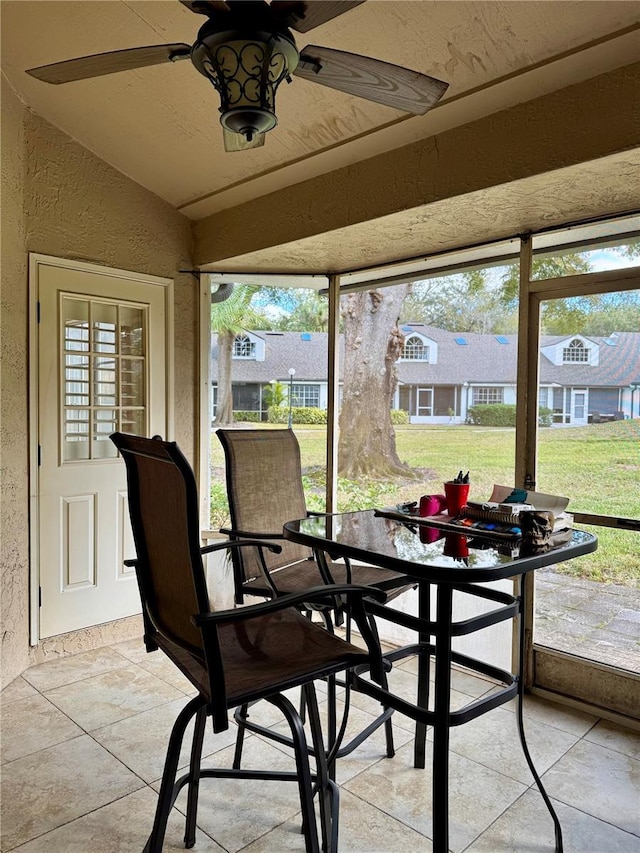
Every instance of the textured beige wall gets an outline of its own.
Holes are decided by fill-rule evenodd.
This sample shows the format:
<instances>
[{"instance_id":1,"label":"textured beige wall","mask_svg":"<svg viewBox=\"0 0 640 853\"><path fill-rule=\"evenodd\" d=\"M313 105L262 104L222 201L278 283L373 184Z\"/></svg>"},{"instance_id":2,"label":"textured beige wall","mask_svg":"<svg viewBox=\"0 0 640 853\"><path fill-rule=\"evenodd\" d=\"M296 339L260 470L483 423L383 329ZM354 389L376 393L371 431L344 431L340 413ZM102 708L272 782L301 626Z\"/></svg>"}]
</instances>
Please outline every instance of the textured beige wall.
<instances>
[{"instance_id":1,"label":"textured beige wall","mask_svg":"<svg viewBox=\"0 0 640 853\"><path fill-rule=\"evenodd\" d=\"M640 62L546 95L429 138L309 180L202 219L195 226L195 259L198 264L212 263L348 227L463 196L637 148L640 135L640 112L637 107L640 82ZM451 228L447 234L426 235L421 252L434 251L451 240ZM586 195L599 192L597 187L585 188ZM332 271L345 271L335 265Z\"/></svg>"},{"instance_id":2,"label":"textured beige wall","mask_svg":"<svg viewBox=\"0 0 640 853\"><path fill-rule=\"evenodd\" d=\"M191 256L191 223L166 203L125 177L37 116L24 109L3 79L2 100L2 425L2 682L8 683L34 660L112 641L140 630L136 619L47 641L34 653L28 646L28 397L27 366L28 338L28 252L85 260L113 267L175 279L175 436L189 457L194 458L197 418L196 393L197 389L198 289L192 276L178 276L177 271Z\"/></svg>"},{"instance_id":3,"label":"textured beige wall","mask_svg":"<svg viewBox=\"0 0 640 853\"><path fill-rule=\"evenodd\" d=\"M25 425L27 421L27 324L28 306L26 294L27 265L24 247L25 234L24 207L24 130L22 109L2 79L2 108L1 135L2 158L1 259L0 291L1 295L0 426L0 453L1 465L0 502L2 523L1 558L1 579L2 685L6 684L25 666L28 658L27 634L28 600L27 570L28 550L28 446Z\"/></svg>"}]
</instances>

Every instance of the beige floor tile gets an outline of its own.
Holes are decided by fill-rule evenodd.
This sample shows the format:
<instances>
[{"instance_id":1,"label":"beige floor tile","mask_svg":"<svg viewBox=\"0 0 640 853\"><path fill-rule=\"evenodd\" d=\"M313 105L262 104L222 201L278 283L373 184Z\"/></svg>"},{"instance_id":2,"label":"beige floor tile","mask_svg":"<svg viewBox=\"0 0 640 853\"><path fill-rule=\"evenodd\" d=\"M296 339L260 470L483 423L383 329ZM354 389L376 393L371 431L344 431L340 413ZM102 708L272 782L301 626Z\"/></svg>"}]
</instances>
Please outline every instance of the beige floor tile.
<instances>
[{"instance_id":1,"label":"beige floor tile","mask_svg":"<svg viewBox=\"0 0 640 853\"><path fill-rule=\"evenodd\" d=\"M529 786L534 781L525 759L518 734L515 715L502 709L498 708L472 721L451 730L450 749L455 752ZM576 743L577 738L569 733L533 720L525 720L525 731L530 752L537 771L540 775L550 767Z\"/></svg>"},{"instance_id":2,"label":"beige floor tile","mask_svg":"<svg viewBox=\"0 0 640 853\"><path fill-rule=\"evenodd\" d=\"M78 736L84 734L82 730L44 697L36 693L34 696L11 703L2 710L2 736L0 743L2 762L11 761Z\"/></svg>"},{"instance_id":3,"label":"beige floor tile","mask_svg":"<svg viewBox=\"0 0 640 853\"><path fill-rule=\"evenodd\" d=\"M157 650L155 652L147 653L142 636L139 638L128 640L112 645L111 648L115 650L133 662L138 663L148 658L153 658L157 656L163 656L161 651Z\"/></svg>"},{"instance_id":4,"label":"beige floor tile","mask_svg":"<svg viewBox=\"0 0 640 853\"><path fill-rule=\"evenodd\" d=\"M139 666L148 672L172 685L186 695L194 695L198 692L191 683L168 657L159 651L147 655L138 662Z\"/></svg>"},{"instance_id":5,"label":"beige floor tile","mask_svg":"<svg viewBox=\"0 0 640 853\"><path fill-rule=\"evenodd\" d=\"M4 706L10 703L24 699L37 694L37 690L20 676L13 681L0 692L0 706Z\"/></svg>"},{"instance_id":6,"label":"beige floor tile","mask_svg":"<svg viewBox=\"0 0 640 853\"><path fill-rule=\"evenodd\" d=\"M640 731L636 731L628 728L623 728L605 720L600 720L585 736L586 740L617 751L640 760Z\"/></svg>"},{"instance_id":7,"label":"beige floor tile","mask_svg":"<svg viewBox=\"0 0 640 853\"><path fill-rule=\"evenodd\" d=\"M142 849L151 828L169 732L180 709L187 703L191 686L161 652L148 655L140 639L35 666L2 691L2 851L15 853L127 853ZM640 734L535 696L525 696L525 726L534 759L554 800L563 826L566 853L640 853L640 816L638 784L640 773ZM536 788L532 786L517 735L513 702L452 731L450 795L451 848L456 853L540 853L553 850L553 823ZM337 765L341 786L340 853L428 853L431 849L431 742L427 743L427 769L413 769L413 721L398 714L393 718L397 757L386 760L383 728ZM296 783L204 779L202 785L196 850L206 853L266 853L304 850ZM248 734L243 766L294 769L289 748ZM454 667L452 682L452 707L456 708L492 689L491 682ZM215 737L207 724L204 765L231 766L236 727ZM416 662L407 661L395 666L390 678L392 690L413 702L416 689ZM378 704L364 695L355 695L347 735L362 729L378 712ZM185 792L171 815L164 853L183 850ZM282 714L264 701L251 711L257 721L283 728ZM322 714L326 713L326 684L320 683L317 690ZM191 734L188 730L180 763L186 767ZM299 708L299 689L288 694Z\"/></svg>"},{"instance_id":8,"label":"beige floor tile","mask_svg":"<svg viewBox=\"0 0 640 853\"><path fill-rule=\"evenodd\" d=\"M197 824L226 850L234 853L283 822L292 819L300 810L297 784L293 782L261 781L226 779L204 779L201 783ZM247 738L244 751L243 767L254 769L290 771L295 768L294 760L258 737ZM210 763L216 766L231 766L233 751L231 747L214 755ZM184 812L187 792L183 791L177 801L178 808Z\"/></svg>"},{"instance_id":9,"label":"beige floor tile","mask_svg":"<svg viewBox=\"0 0 640 853\"><path fill-rule=\"evenodd\" d=\"M521 853L550 853L555 845L553 821L540 795L534 788L527 792L469 847L466 853ZM553 801L562 829L564 853L637 853L640 848L640 839L581 811Z\"/></svg>"},{"instance_id":10,"label":"beige floor tile","mask_svg":"<svg viewBox=\"0 0 640 853\"><path fill-rule=\"evenodd\" d=\"M451 673L452 688L460 692L476 698L494 689L496 683L489 679L481 677L464 668L453 665ZM398 663L397 667L417 674L418 666L418 661L416 657L412 657ZM432 660L430 671L431 682L434 678L434 669Z\"/></svg>"},{"instance_id":11,"label":"beige floor tile","mask_svg":"<svg viewBox=\"0 0 640 853\"><path fill-rule=\"evenodd\" d=\"M386 760L386 736L383 724L361 744L351 752L338 759L336 767L336 778L340 784L356 775L377 761ZM345 735L342 741L343 746L347 745L369 725L374 721L377 715L365 712L352 705L349 714ZM412 739L413 732L394 725L394 746L397 750ZM319 708L326 748L327 719L328 703L319 697ZM342 718L344 711L344 702L337 701L337 723L338 729L342 724ZM277 732L288 735L290 730L285 721L272 726ZM284 745L274 744L289 754L291 750ZM308 719L305 723L305 732L310 742Z\"/></svg>"},{"instance_id":12,"label":"beige floor tile","mask_svg":"<svg viewBox=\"0 0 640 853\"><path fill-rule=\"evenodd\" d=\"M343 784L372 765L378 762L388 763L395 761L395 757L389 760L386 756L386 739L384 725L382 725L360 745L353 752L338 759L336 767L336 777L339 784ZM363 712L356 708L351 708L344 743L348 743L351 738L362 731L374 719L373 715ZM405 729L394 725L393 731L394 739L394 745L396 752L403 746L412 740L413 734ZM338 708L340 714L343 708Z\"/></svg>"},{"instance_id":13,"label":"beige floor tile","mask_svg":"<svg viewBox=\"0 0 640 853\"><path fill-rule=\"evenodd\" d=\"M584 736L599 721L596 716L574 709L568 706L559 704L535 695L524 695L524 712L525 726L528 720L534 720L568 732L578 737ZM516 699L502 706L505 710L516 711Z\"/></svg>"},{"instance_id":14,"label":"beige floor tile","mask_svg":"<svg viewBox=\"0 0 640 853\"><path fill-rule=\"evenodd\" d=\"M413 758L411 744L400 749L396 758L390 762L379 762L345 784L345 789L422 834L432 838L431 759L431 744L427 743L427 767L422 770L411 767ZM526 786L463 757L450 754L449 815L450 849L457 852L463 850L524 792Z\"/></svg>"},{"instance_id":15,"label":"beige floor tile","mask_svg":"<svg viewBox=\"0 0 640 853\"><path fill-rule=\"evenodd\" d=\"M340 796L339 819L339 845L340 853L429 853L432 849L431 841L427 838L346 791L342 791ZM287 853L297 851L304 851L304 841L299 829L299 820L297 815L295 820L285 822L244 849L242 853Z\"/></svg>"},{"instance_id":16,"label":"beige floor tile","mask_svg":"<svg viewBox=\"0 0 640 853\"><path fill-rule=\"evenodd\" d=\"M417 677L412 673L395 667L388 675L388 688L390 692L410 702L415 702L417 693ZM381 705L377 700L362 693L353 690L351 702L353 706L374 715L380 713ZM411 719L399 714L394 714L394 727L402 728L410 732L414 732L415 724Z\"/></svg>"},{"instance_id":17,"label":"beige floor tile","mask_svg":"<svg viewBox=\"0 0 640 853\"><path fill-rule=\"evenodd\" d=\"M127 767L149 783L158 779L162 776L166 752L172 727L180 711L187 704L188 698L184 697L92 731L92 736ZM205 756L235 743L237 729L235 725L230 725L228 731L213 735L210 717L207 723L203 752ZM188 766L193 730L192 722L186 732L181 753L180 767Z\"/></svg>"},{"instance_id":18,"label":"beige floor tile","mask_svg":"<svg viewBox=\"0 0 640 853\"><path fill-rule=\"evenodd\" d=\"M145 648L142 638L116 644L112 647L128 659L154 675L168 682L187 695L195 695L195 690L189 681L161 650L148 653Z\"/></svg>"},{"instance_id":19,"label":"beige floor tile","mask_svg":"<svg viewBox=\"0 0 640 853\"><path fill-rule=\"evenodd\" d=\"M38 690L43 692L84 679L89 677L128 666L128 660L111 647L103 647L97 649L50 661L32 667L23 673L24 678Z\"/></svg>"},{"instance_id":20,"label":"beige floor tile","mask_svg":"<svg viewBox=\"0 0 640 853\"><path fill-rule=\"evenodd\" d=\"M412 672L395 667L388 676L389 689L391 693L413 704L417 702L417 676ZM363 693L354 692L352 702L354 706L374 714L380 706L377 701ZM457 710L474 701L474 697L467 693L461 692L455 689L450 690L450 704L451 710ZM415 729L415 721L410 717L397 712L394 715L394 727L403 728L413 733ZM429 695L429 707L433 709L435 695L433 683L431 681Z\"/></svg>"},{"instance_id":21,"label":"beige floor tile","mask_svg":"<svg viewBox=\"0 0 640 853\"><path fill-rule=\"evenodd\" d=\"M101 727L172 700L184 697L184 693L138 666L129 664L129 666L66 685L46 692L46 697L87 731Z\"/></svg>"},{"instance_id":22,"label":"beige floor tile","mask_svg":"<svg viewBox=\"0 0 640 853\"><path fill-rule=\"evenodd\" d=\"M2 835L0 849L7 851L65 823L130 793L143 785L142 781L131 773L119 762L88 736L84 735L4 765L2 776Z\"/></svg>"},{"instance_id":23,"label":"beige floor tile","mask_svg":"<svg viewBox=\"0 0 640 853\"><path fill-rule=\"evenodd\" d=\"M90 853L131 853L142 850L151 830L157 801L157 794L149 788L143 788L108 805L94 811L15 849L15 853ZM174 810L169 819L162 853L184 853L184 816ZM200 830L196 833L196 853L225 853L221 847Z\"/></svg>"},{"instance_id":24,"label":"beige floor tile","mask_svg":"<svg viewBox=\"0 0 640 853\"><path fill-rule=\"evenodd\" d=\"M542 778L550 796L630 832L640 836L640 798L639 794L640 760L624 755L619 752L582 739Z\"/></svg>"}]
</instances>

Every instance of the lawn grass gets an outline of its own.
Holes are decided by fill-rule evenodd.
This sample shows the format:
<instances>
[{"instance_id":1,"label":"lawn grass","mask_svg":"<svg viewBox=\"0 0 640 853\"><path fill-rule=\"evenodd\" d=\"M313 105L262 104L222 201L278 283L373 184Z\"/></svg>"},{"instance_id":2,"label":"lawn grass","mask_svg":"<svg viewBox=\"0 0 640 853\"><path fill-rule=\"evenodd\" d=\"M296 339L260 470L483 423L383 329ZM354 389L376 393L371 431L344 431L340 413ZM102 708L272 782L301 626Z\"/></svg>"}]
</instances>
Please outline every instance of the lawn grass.
<instances>
[{"instance_id":1,"label":"lawn grass","mask_svg":"<svg viewBox=\"0 0 640 853\"><path fill-rule=\"evenodd\" d=\"M539 437L538 491L569 496L569 510L640 518L640 420L577 427L541 429ZM342 510L345 502L354 509L418 499L421 494L442 494L444 481L455 477L459 470L470 471L471 486L470 497L481 500L489 497L494 483L509 485L514 482L514 429L465 426L410 425L395 427L398 454L401 460L420 473L420 479L394 483L343 484ZM563 564L559 568L575 576L640 588L640 533L599 527L590 529L599 537L599 548L595 553ZM307 475L325 469L325 428L294 426L300 444L304 470ZM218 440L212 435L212 466L214 470L214 502L219 501L220 483L224 468L222 450ZM321 481L309 495L310 508L319 509Z\"/></svg>"}]
</instances>

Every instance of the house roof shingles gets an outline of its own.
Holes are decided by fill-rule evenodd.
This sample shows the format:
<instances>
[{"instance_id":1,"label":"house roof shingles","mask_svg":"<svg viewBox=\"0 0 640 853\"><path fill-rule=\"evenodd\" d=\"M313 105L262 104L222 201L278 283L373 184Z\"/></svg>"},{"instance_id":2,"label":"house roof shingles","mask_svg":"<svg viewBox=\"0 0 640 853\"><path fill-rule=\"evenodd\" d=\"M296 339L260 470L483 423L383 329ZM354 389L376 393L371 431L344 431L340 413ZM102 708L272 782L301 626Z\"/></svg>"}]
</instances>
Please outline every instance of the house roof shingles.
<instances>
[{"instance_id":1,"label":"house roof shingles","mask_svg":"<svg viewBox=\"0 0 640 853\"><path fill-rule=\"evenodd\" d=\"M453 333L420 324L403 324L438 344L437 363L401 360L397 364L399 381L404 384L458 385L465 382L476 383L516 384L517 336L470 333ZM266 384L273 380L289 382L288 368L295 368L294 382L326 381L327 333L319 333L281 332L251 332L265 342L265 360L234 359L233 376L235 381ZM579 363L555 365L542 353L540 367L541 383L546 384L616 387L628 386L631 382L640 382L640 332L622 332L606 338L590 336L585 338L599 347L599 365L592 365ZM572 339L575 335L541 337L541 348ZM214 334L211 354L213 379L217 374L217 340ZM340 341L340 370L343 364L343 337ZM464 338L464 345L455 342Z\"/></svg>"}]
</instances>

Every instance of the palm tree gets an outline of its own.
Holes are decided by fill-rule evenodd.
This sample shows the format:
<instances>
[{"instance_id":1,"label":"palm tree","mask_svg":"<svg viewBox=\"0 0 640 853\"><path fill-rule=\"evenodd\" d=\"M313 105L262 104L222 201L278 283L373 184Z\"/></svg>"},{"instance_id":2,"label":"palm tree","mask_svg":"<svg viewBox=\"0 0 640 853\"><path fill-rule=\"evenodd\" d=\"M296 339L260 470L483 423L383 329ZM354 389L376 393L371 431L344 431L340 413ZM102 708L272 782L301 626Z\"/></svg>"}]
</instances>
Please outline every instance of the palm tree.
<instances>
[{"instance_id":1,"label":"palm tree","mask_svg":"<svg viewBox=\"0 0 640 853\"><path fill-rule=\"evenodd\" d=\"M233 346L236 336L252 328L260 328L264 321L262 315L252 307L251 300L259 288L252 285L235 285L229 296L222 302L211 304L211 331L217 334L218 360L216 426L233 424L232 374L232 360Z\"/></svg>"}]
</instances>

